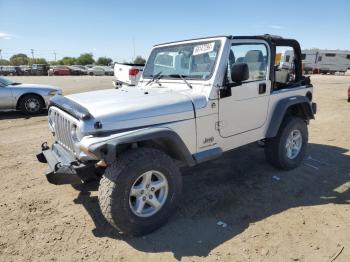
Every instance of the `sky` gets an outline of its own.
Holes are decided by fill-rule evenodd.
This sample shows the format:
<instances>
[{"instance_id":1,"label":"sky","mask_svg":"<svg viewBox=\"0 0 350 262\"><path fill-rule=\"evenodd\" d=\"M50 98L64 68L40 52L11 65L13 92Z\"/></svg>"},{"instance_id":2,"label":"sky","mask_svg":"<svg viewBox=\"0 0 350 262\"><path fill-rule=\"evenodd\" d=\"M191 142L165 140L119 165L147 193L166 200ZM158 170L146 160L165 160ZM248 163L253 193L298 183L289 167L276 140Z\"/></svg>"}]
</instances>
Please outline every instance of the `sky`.
<instances>
[{"instance_id":1,"label":"sky","mask_svg":"<svg viewBox=\"0 0 350 262\"><path fill-rule=\"evenodd\" d=\"M350 0L321 1L301 0L278 1L266 0L262 1L254 0L235 1L231 0L201 0L197 1L183 0L164 1L154 0L143 1L133 0L126 1L94 0L63 0L55 1L33 0L0 0L0 47L3 58L7 59L12 55L19 52L31 55L30 49L34 49L34 57L43 57L50 61L54 60L54 52L57 59L67 56L77 56L84 52L93 53L94 57L106 56L120 62L133 60L134 55L141 55L147 58L153 45L166 42L206 36L225 35L254 35L267 33L297 39L300 43L303 49L309 48L336 49L350 49Z\"/></svg>"}]
</instances>

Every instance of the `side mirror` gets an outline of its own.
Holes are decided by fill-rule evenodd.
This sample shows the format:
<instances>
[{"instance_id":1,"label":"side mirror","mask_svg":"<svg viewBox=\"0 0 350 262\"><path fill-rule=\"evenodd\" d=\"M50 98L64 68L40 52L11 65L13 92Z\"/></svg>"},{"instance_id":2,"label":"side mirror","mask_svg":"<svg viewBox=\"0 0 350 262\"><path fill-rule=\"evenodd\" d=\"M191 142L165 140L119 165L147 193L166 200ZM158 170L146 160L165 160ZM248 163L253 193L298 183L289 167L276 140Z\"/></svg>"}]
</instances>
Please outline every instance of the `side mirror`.
<instances>
[{"instance_id":1,"label":"side mirror","mask_svg":"<svg viewBox=\"0 0 350 262\"><path fill-rule=\"evenodd\" d=\"M249 79L249 69L247 64L245 63L236 63L232 65L230 69L231 73L231 78L234 83L240 84L240 83Z\"/></svg>"}]
</instances>

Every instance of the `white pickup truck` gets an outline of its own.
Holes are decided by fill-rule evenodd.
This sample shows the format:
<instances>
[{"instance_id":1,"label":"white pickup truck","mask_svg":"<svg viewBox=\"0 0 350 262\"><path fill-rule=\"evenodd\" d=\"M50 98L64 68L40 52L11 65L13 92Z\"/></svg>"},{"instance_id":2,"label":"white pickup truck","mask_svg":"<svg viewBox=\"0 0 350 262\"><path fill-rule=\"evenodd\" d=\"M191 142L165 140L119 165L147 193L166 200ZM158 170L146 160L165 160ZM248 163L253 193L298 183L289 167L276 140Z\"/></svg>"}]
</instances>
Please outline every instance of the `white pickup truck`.
<instances>
[{"instance_id":1,"label":"white pickup truck","mask_svg":"<svg viewBox=\"0 0 350 262\"><path fill-rule=\"evenodd\" d=\"M120 63L115 63L114 68L114 75L115 79L112 81L113 85L117 88L121 88L123 86L135 86L137 85L142 73L145 64Z\"/></svg>"},{"instance_id":2,"label":"white pickup truck","mask_svg":"<svg viewBox=\"0 0 350 262\"><path fill-rule=\"evenodd\" d=\"M316 105L313 101L313 89L309 78L302 75L301 51L299 43L292 39L264 35L260 36L224 36L195 39L157 45L153 48L138 85L134 87L126 87L75 94L64 97L58 95L52 98L49 110L49 126L55 137L55 143L50 147L44 142L37 157L40 162L47 163L49 168L46 174L48 181L54 184L80 183L98 168L104 168L99 189L99 203L103 214L109 223L125 234L136 235L149 233L164 224L179 202L182 186L181 166L193 166L220 156L225 152L253 142L264 140L266 160L277 168L287 170L295 168L301 164L305 156L308 142L308 132L307 125L316 112ZM275 66L276 49L279 45L293 48L295 56L292 70L282 70Z\"/></svg>"}]
</instances>

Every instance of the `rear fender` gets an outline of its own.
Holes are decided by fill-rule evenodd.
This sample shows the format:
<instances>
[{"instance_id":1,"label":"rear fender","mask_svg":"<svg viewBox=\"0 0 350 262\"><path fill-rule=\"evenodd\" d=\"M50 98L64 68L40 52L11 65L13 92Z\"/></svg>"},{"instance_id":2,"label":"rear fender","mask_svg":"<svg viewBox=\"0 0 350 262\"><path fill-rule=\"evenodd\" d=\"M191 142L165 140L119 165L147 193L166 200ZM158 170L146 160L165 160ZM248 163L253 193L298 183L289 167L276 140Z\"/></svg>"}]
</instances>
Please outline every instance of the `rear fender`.
<instances>
[{"instance_id":1,"label":"rear fender","mask_svg":"<svg viewBox=\"0 0 350 262\"><path fill-rule=\"evenodd\" d=\"M281 125L283 120L287 114L291 114L291 115L295 114L300 117L307 121L315 118L313 108L311 103L308 97L302 96L293 96L295 97L290 97L280 100L276 106L273 113L267 132L265 137L268 138L274 137L276 136ZM297 113L294 112L297 111Z\"/></svg>"}]
</instances>

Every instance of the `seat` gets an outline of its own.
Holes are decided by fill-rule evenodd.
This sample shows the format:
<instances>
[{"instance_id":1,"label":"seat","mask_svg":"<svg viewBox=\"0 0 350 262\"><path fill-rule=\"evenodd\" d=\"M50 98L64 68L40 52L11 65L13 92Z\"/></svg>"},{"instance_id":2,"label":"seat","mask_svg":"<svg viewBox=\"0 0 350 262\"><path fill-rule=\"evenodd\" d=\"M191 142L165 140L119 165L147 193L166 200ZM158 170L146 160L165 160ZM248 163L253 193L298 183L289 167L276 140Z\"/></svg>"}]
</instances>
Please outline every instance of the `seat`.
<instances>
[{"instance_id":1,"label":"seat","mask_svg":"<svg viewBox=\"0 0 350 262\"><path fill-rule=\"evenodd\" d=\"M211 62L211 61L208 54L206 53L203 54L192 56L191 66L191 70L189 70L193 73L194 72L208 72L210 68Z\"/></svg>"},{"instance_id":2,"label":"seat","mask_svg":"<svg viewBox=\"0 0 350 262\"><path fill-rule=\"evenodd\" d=\"M290 75L288 70L282 70L284 69L277 71L275 73L275 82L281 84L287 84L289 81Z\"/></svg>"},{"instance_id":3,"label":"seat","mask_svg":"<svg viewBox=\"0 0 350 262\"><path fill-rule=\"evenodd\" d=\"M246 54L243 60L243 62L247 64L249 69L250 80L257 80L265 78L266 70L266 64L264 61L263 53L259 50L251 50L246 53Z\"/></svg>"}]
</instances>

